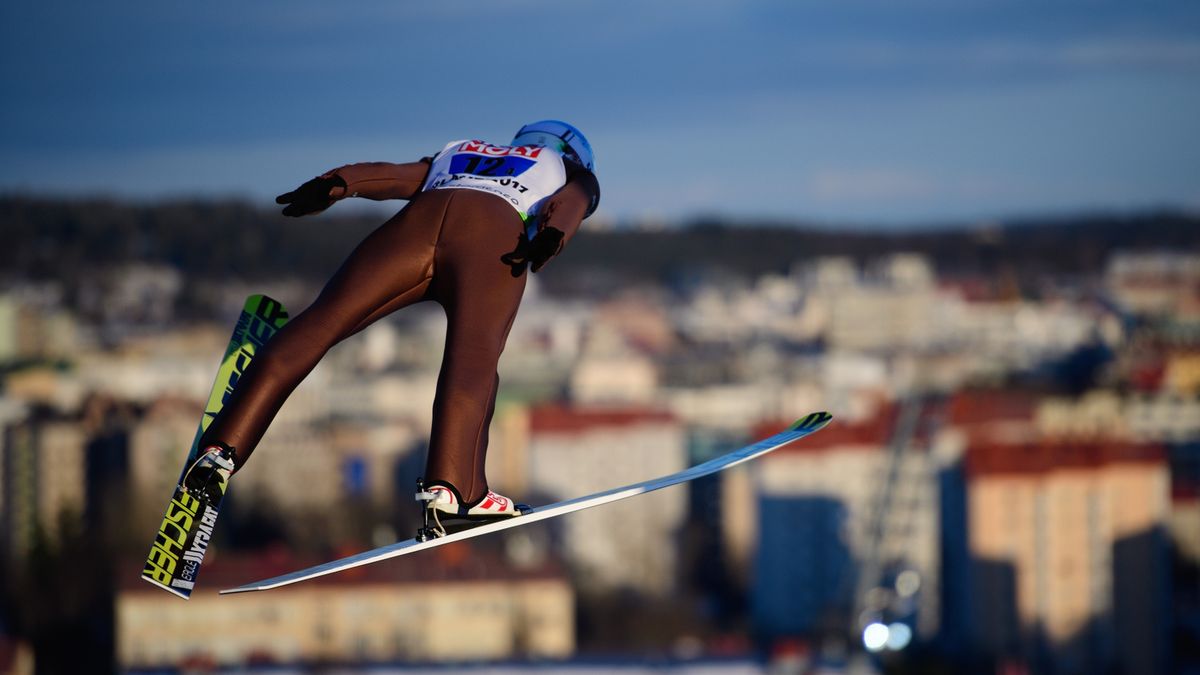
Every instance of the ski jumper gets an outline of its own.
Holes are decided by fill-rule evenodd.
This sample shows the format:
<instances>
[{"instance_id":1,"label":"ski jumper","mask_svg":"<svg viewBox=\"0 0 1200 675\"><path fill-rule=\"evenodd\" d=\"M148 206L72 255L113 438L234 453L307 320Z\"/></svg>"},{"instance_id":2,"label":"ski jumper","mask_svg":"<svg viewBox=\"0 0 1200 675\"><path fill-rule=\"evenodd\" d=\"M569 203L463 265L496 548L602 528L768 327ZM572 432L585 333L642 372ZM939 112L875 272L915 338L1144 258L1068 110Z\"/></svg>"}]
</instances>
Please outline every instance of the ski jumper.
<instances>
[{"instance_id":1,"label":"ski jumper","mask_svg":"<svg viewBox=\"0 0 1200 675\"><path fill-rule=\"evenodd\" d=\"M397 309L429 299L442 305L448 317L446 343L433 406L433 420L425 478L428 483L450 486L466 504L479 501L488 493L484 462L499 379L496 368L526 285L525 261L513 262L512 253L529 244L528 236L551 227L561 231L563 245L575 234L581 221L595 210L600 190L592 172L550 148L497 146L477 141L455 141L433 157L409 164L370 163L344 166L313 180L336 178L339 184L328 192L328 203L353 195L373 199L411 199L410 203L361 242L310 306L292 320L255 356L225 405L204 434L201 446L220 443L232 448L237 468L245 463L288 396L332 346Z\"/></svg>"}]
</instances>

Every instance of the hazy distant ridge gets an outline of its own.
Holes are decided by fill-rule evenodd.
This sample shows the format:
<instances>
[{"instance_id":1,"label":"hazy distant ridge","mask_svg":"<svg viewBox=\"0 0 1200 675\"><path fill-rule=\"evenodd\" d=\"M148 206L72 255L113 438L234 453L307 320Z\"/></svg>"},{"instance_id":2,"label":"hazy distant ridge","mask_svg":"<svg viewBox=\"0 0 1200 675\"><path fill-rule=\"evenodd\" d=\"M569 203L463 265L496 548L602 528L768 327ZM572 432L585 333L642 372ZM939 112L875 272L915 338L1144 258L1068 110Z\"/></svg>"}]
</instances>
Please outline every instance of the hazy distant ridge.
<instances>
[{"instance_id":1,"label":"hazy distant ridge","mask_svg":"<svg viewBox=\"0 0 1200 675\"><path fill-rule=\"evenodd\" d=\"M547 280L568 282L576 275L591 275L594 281L669 279L698 271L746 276L785 271L799 259L844 254L863 260L898 250L927 254L943 274L994 272L997 265L1017 274L1085 273L1099 271L1112 251L1135 249L1200 250L1200 216L1169 212L1147 212L1128 215L1106 215L1026 221L987 227L969 226L898 232L839 231L786 224L707 222L666 230L620 229L582 232L559 263L548 268ZM0 218L5 236L0 252L0 280L72 278L82 272L133 262L165 263L209 281L224 274L252 280L288 276L320 281L327 277L363 236L383 220L377 215L326 215L292 220L240 201L180 201L148 205L119 202L0 198Z\"/></svg>"}]
</instances>

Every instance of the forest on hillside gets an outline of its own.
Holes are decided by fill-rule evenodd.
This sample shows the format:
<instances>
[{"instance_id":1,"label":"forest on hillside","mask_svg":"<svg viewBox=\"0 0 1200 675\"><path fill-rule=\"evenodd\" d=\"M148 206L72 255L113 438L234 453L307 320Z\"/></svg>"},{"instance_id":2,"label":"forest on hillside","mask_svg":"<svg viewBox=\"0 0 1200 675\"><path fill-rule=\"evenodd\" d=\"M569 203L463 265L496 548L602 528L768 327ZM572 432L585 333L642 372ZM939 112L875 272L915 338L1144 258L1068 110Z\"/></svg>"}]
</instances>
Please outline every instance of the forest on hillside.
<instances>
[{"instance_id":1,"label":"forest on hillside","mask_svg":"<svg viewBox=\"0 0 1200 675\"><path fill-rule=\"evenodd\" d=\"M654 282L672 283L700 274L751 278L766 273L787 271L800 261L836 254L864 262L895 251L927 255L942 276L993 274L1000 270L1020 278L1099 273L1114 251L1149 250L1200 251L1200 216L1167 211L1034 219L988 225L945 226L897 231L839 229L784 222L693 222L674 228L648 230L630 226L597 230L585 227L557 263L541 275L549 291ZM295 220L241 201L177 201L147 204L104 200L61 200L0 197L0 219L5 237L0 252L0 284L23 280L58 280L70 284L82 282L90 273L132 263L163 264L179 269L188 279L214 281L227 277L250 281L287 277L320 283L327 277L362 238L382 221L378 214L327 214Z\"/></svg>"}]
</instances>

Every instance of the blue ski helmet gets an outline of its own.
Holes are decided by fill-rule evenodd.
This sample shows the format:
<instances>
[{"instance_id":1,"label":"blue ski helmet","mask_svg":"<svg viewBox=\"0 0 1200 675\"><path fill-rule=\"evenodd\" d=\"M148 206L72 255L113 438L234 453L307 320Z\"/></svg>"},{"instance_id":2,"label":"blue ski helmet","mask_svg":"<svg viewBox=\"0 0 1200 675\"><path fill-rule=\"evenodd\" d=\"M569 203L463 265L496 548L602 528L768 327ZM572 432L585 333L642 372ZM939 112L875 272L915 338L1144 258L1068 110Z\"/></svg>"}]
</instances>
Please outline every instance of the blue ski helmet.
<instances>
[{"instance_id":1,"label":"blue ski helmet","mask_svg":"<svg viewBox=\"0 0 1200 675\"><path fill-rule=\"evenodd\" d=\"M512 142L512 146L534 145L552 148L577 161L590 170L594 170L594 157L592 149L585 136L575 126L558 120L543 120L523 126L517 133Z\"/></svg>"}]
</instances>

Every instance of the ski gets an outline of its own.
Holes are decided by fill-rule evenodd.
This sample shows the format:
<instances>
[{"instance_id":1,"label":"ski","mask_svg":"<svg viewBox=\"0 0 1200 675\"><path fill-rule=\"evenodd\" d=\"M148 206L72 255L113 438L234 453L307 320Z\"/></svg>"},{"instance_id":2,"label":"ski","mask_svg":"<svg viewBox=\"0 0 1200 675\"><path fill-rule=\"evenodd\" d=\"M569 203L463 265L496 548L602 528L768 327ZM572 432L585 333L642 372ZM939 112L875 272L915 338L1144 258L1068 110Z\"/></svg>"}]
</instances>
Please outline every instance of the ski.
<instances>
[{"instance_id":1,"label":"ski","mask_svg":"<svg viewBox=\"0 0 1200 675\"><path fill-rule=\"evenodd\" d=\"M287 322L288 315L282 304L264 295L251 295L246 300L221 363L200 423L175 489L146 560L141 576L147 581L184 599L190 597L213 531L225 488L224 484L219 491L189 490L184 487L185 479L199 457L201 436L224 405L245 369L259 349Z\"/></svg>"},{"instance_id":2,"label":"ski","mask_svg":"<svg viewBox=\"0 0 1200 675\"><path fill-rule=\"evenodd\" d=\"M531 509L520 516L489 522L443 536L422 541L414 538L313 567L234 588L220 591L221 595L273 589L474 537L536 522L647 493L709 475L759 457L820 430L833 419L827 412L815 412L804 417L782 432L727 454L676 473L634 484Z\"/></svg>"}]
</instances>

